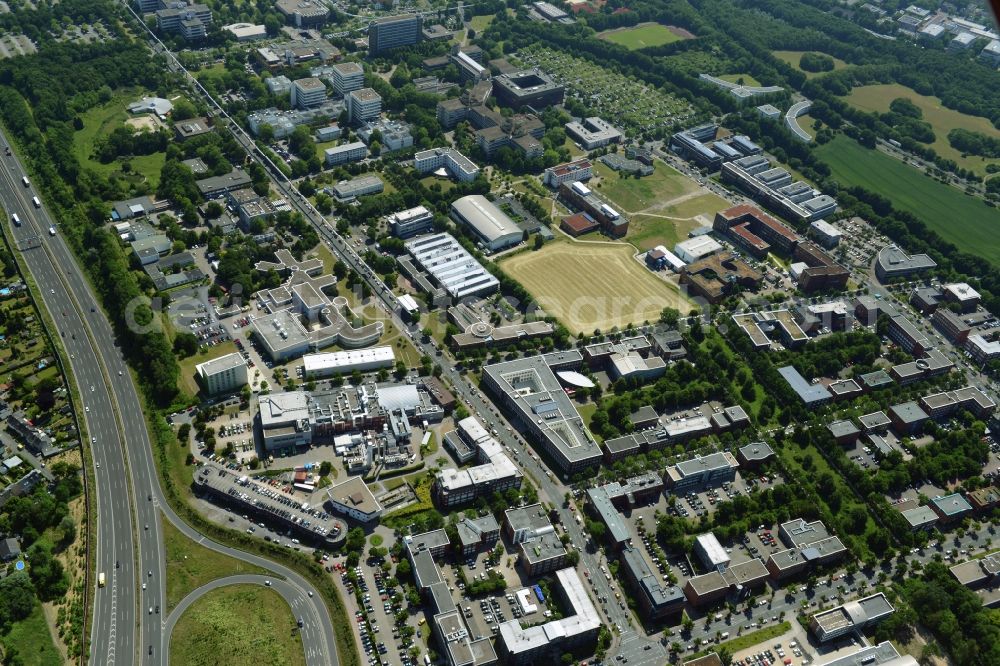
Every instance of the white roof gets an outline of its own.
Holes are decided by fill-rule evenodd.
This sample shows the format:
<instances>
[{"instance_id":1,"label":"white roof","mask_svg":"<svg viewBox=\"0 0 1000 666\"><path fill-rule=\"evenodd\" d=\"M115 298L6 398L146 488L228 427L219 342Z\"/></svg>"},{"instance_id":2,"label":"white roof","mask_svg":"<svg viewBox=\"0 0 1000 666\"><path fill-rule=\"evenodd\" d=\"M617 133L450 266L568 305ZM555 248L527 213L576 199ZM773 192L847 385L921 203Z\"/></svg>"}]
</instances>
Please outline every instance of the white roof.
<instances>
[{"instance_id":1,"label":"white roof","mask_svg":"<svg viewBox=\"0 0 1000 666\"><path fill-rule=\"evenodd\" d=\"M821 218L820 220L812 221L811 226L822 233L828 236L841 236L842 232L832 225Z\"/></svg>"},{"instance_id":2,"label":"white roof","mask_svg":"<svg viewBox=\"0 0 1000 666\"><path fill-rule=\"evenodd\" d=\"M513 235L521 236L522 232L510 218L494 204L481 195L468 195L453 202L452 207L463 219L470 226L483 238L490 242L501 239L506 236Z\"/></svg>"},{"instance_id":3,"label":"white roof","mask_svg":"<svg viewBox=\"0 0 1000 666\"><path fill-rule=\"evenodd\" d=\"M711 237L706 235L703 235L681 241L675 245L674 252L679 255L686 254L693 257L699 257L709 255L722 249L721 244Z\"/></svg>"},{"instance_id":4,"label":"white roof","mask_svg":"<svg viewBox=\"0 0 1000 666\"><path fill-rule=\"evenodd\" d=\"M305 374L327 370L354 366L362 364L384 362L393 363L395 358L392 346L382 346L365 349L359 349L325 353L307 354L303 356L303 367Z\"/></svg>"},{"instance_id":5,"label":"white roof","mask_svg":"<svg viewBox=\"0 0 1000 666\"><path fill-rule=\"evenodd\" d=\"M980 294L972 288L966 283L953 283L951 284L943 285L943 289L949 292L955 299L961 301L980 299Z\"/></svg>"},{"instance_id":6,"label":"white roof","mask_svg":"<svg viewBox=\"0 0 1000 666\"><path fill-rule=\"evenodd\" d=\"M715 567L729 563L731 559L713 532L696 536L696 541L701 548L706 564L710 564Z\"/></svg>"},{"instance_id":7,"label":"white roof","mask_svg":"<svg viewBox=\"0 0 1000 666\"><path fill-rule=\"evenodd\" d=\"M555 373L559 378L567 383L577 387L591 388L594 387L594 383L584 375L575 371L559 371Z\"/></svg>"},{"instance_id":8,"label":"white roof","mask_svg":"<svg viewBox=\"0 0 1000 666\"><path fill-rule=\"evenodd\" d=\"M379 405L388 411L409 411L420 404L420 400L417 387L411 384L399 384L401 385L381 386L377 388L378 393L377 397Z\"/></svg>"},{"instance_id":9,"label":"white roof","mask_svg":"<svg viewBox=\"0 0 1000 666\"><path fill-rule=\"evenodd\" d=\"M417 310L419 307L415 299L411 295L407 294L403 294L396 299L404 310L411 311Z\"/></svg>"}]
</instances>

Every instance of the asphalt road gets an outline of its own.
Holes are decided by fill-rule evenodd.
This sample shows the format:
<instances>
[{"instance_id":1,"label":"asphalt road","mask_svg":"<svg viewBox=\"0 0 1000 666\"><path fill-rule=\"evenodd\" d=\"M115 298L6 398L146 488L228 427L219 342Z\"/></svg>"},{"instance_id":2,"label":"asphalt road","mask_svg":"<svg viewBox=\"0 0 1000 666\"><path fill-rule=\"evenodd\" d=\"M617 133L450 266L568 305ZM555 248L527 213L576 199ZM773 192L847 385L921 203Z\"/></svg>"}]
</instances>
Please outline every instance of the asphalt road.
<instances>
[{"instance_id":1,"label":"asphalt road","mask_svg":"<svg viewBox=\"0 0 1000 666\"><path fill-rule=\"evenodd\" d=\"M311 666L321 666L327 663L327 656L320 650L322 628L306 618L303 614L308 612L311 600L302 596L300 588L283 580L259 575L237 575L214 580L196 589L183 598L164 621L164 635L170 637L177 622L187 608L209 591L236 584L267 586L279 593L288 604L295 619L303 619L303 626L299 631L302 639L307 663ZM162 653L164 662L169 663L169 641L165 641Z\"/></svg>"}]
</instances>

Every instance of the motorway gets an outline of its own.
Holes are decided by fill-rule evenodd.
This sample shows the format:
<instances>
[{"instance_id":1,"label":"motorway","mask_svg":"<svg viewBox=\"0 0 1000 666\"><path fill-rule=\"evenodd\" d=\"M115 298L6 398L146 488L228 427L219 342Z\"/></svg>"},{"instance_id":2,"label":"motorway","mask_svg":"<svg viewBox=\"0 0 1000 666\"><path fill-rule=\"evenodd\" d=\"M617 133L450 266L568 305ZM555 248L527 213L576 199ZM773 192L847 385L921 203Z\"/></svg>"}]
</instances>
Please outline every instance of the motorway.
<instances>
[{"instance_id":1,"label":"motorway","mask_svg":"<svg viewBox=\"0 0 1000 666\"><path fill-rule=\"evenodd\" d=\"M73 254L59 234L49 235L48 228L54 223L44 206L37 208L32 204L33 189L20 183L25 170L15 156L8 156L0 183L0 193L9 214L18 213L23 226L12 226L15 241L62 336L82 397L97 481L95 490L98 519L96 553L97 571L106 573L107 587L96 592L89 662L95 664L166 663L164 646L170 638L160 617L150 622L140 608L165 604L165 554L160 519L162 515L188 537L206 547L275 572L286 579L304 605L303 619L318 631L311 631L306 648L308 664L338 664L332 622L318 594L305 579L282 565L210 541L184 523L167 504L159 483L137 388L115 341L115 336ZM10 145L0 132L0 149Z\"/></svg>"}]
</instances>

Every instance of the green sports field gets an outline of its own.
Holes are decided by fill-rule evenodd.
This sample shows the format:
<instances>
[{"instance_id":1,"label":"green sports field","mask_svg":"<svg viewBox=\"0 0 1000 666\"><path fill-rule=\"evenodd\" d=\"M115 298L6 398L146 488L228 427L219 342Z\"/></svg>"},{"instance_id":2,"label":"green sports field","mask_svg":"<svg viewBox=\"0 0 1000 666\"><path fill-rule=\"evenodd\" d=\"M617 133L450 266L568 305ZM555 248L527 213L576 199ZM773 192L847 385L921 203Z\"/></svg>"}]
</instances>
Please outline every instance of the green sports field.
<instances>
[{"instance_id":1,"label":"green sports field","mask_svg":"<svg viewBox=\"0 0 1000 666\"><path fill-rule=\"evenodd\" d=\"M986 206L982 201L964 194L959 190L933 180L911 167L895 159L876 151L865 149L853 140L841 135L829 143L817 148L817 155L831 167L834 177L843 184L858 185L881 194L890 199L896 208L910 212L923 221L928 227L964 251L976 254L1000 265L1000 211Z\"/></svg>"},{"instance_id":2,"label":"green sports field","mask_svg":"<svg viewBox=\"0 0 1000 666\"><path fill-rule=\"evenodd\" d=\"M619 29L608 31L598 34L599 38L624 46L630 50L635 50L668 44L684 38L666 26L655 23L647 23L629 28Z\"/></svg>"}]
</instances>

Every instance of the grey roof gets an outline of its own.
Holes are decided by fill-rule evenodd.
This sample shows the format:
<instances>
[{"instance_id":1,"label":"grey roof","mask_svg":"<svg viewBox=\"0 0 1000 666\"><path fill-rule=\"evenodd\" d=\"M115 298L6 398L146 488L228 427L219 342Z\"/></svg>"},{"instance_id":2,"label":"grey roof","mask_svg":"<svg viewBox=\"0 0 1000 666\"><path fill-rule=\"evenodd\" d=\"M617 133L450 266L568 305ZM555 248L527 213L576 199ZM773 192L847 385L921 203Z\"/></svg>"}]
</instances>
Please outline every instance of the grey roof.
<instances>
[{"instance_id":1,"label":"grey roof","mask_svg":"<svg viewBox=\"0 0 1000 666\"><path fill-rule=\"evenodd\" d=\"M904 519L914 528L920 527L927 524L937 522L938 516L931 507L927 505L923 505L900 512Z\"/></svg>"},{"instance_id":2,"label":"grey roof","mask_svg":"<svg viewBox=\"0 0 1000 666\"><path fill-rule=\"evenodd\" d=\"M928 414L913 400L908 402L891 406L889 410L891 414L904 423L909 424L921 423L929 419Z\"/></svg>"},{"instance_id":3,"label":"grey roof","mask_svg":"<svg viewBox=\"0 0 1000 666\"><path fill-rule=\"evenodd\" d=\"M840 438L859 434L860 430L850 419L846 420L840 420L829 423L827 427L833 436L838 439Z\"/></svg>"},{"instance_id":4,"label":"grey roof","mask_svg":"<svg viewBox=\"0 0 1000 666\"><path fill-rule=\"evenodd\" d=\"M766 442L753 442L740 448L739 451L743 458L749 461L762 461L774 456L774 451Z\"/></svg>"},{"instance_id":5,"label":"grey roof","mask_svg":"<svg viewBox=\"0 0 1000 666\"><path fill-rule=\"evenodd\" d=\"M641 593L645 595L654 609L665 606L685 603L685 597L680 587L676 585L670 585L665 582L661 582L653 572L640 552L631 545L622 551L622 562L631 572L632 577L638 581Z\"/></svg>"},{"instance_id":6,"label":"grey roof","mask_svg":"<svg viewBox=\"0 0 1000 666\"><path fill-rule=\"evenodd\" d=\"M891 422L891 421L885 413L881 411L870 413L859 417L859 421L863 427L867 430L875 429L888 426Z\"/></svg>"},{"instance_id":7,"label":"grey roof","mask_svg":"<svg viewBox=\"0 0 1000 666\"><path fill-rule=\"evenodd\" d=\"M972 512L972 505L959 493L954 493L947 496L934 498L930 501L941 513L947 516L959 515L968 512Z\"/></svg>"},{"instance_id":8,"label":"grey roof","mask_svg":"<svg viewBox=\"0 0 1000 666\"><path fill-rule=\"evenodd\" d=\"M618 509L614 506L607 492L602 486L598 488L592 488L587 491L588 497L593 507L607 528L613 543L624 543L630 539L630 534Z\"/></svg>"},{"instance_id":9,"label":"grey roof","mask_svg":"<svg viewBox=\"0 0 1000 666\"><path fill-rule=\"evenodd\" d=\"M779 372L789 385L798 395L801 400L808 405L831 399L831 394L824 385L818 383L811 384L803 378L801 374L792 366L786 366L778 369Z\"/></svg>"},{"instance_id":10,"label":"grey roof","mask_svg":"<svg viewBox=\"0 0 1000 666\"><path fill-rule=\"evenodd\" d=\"M452 210L482 238L488 243L492 243L513 235L519 239L523 233L508 216L494 204L481 195L470 195L457 199L452 204Z\"/></svg>"},{"instance_id":11,"label":"grey roof","mask_svg":"<svg viewBox=\"0 0 1000 666\"><path fill-rule=\"evenodd\" d=\"M228 174L220 176L215 176L196 181L196 185L202 194L205 195L224 189L236 189L249 186L252 182L250 177L241 169L236 168Z\"/></svg>"},{"instance_id":12,"label":"grey roof","mask_svg":"<svg viewBox=\"0 0 1000 666\"><path fill-rule=\"evenodd\" d=\"M877 261L882 270L888 275L904 273L933 268L937 266L935 261L925 254L908 255L900 248L893 244L886 247L879 251Z\"/></svg>"}]
</instances>

